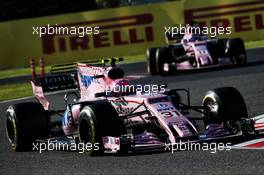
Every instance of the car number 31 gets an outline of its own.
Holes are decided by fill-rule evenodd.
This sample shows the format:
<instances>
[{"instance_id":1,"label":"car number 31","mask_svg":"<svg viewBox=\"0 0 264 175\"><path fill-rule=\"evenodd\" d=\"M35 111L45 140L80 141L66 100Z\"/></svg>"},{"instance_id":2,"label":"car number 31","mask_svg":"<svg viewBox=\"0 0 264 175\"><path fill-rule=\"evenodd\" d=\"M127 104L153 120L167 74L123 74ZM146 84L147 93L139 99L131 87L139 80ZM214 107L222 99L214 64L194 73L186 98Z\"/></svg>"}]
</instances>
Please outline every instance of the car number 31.
<instances>
[{"instance_id":1,"label":"car number 31","mask_svg":"<svg viewBox=\"0 0 264 175\"><path fill-rule=\"evenodd\" d=\"M165 112L160 112L160 113L164 118L175 117L179 116L180 115L178 111L163 111Z\"/></svg>"}]
</instances>

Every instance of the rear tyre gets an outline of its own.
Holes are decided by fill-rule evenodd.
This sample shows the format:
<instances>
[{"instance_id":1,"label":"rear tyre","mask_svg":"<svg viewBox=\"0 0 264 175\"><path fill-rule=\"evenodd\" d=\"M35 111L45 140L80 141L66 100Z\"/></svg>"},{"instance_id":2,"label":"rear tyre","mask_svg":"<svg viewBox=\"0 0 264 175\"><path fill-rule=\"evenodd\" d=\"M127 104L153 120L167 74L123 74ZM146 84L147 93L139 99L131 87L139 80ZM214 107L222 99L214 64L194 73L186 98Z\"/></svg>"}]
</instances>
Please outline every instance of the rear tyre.
<instances>
[{"instance_id":1,"label":"rear tyre","mask_svg":"<svg viewBox=\"0 0 264 175\"><path fill-rule=\"evenodd\" d=\"M242 39L240 38L236 38L232 39L228 39L226 45L226 50L227 54L231 59L234 64L240 66L245 65L247 62L247 57L244 43Z\"/></svg>"},{"instance_id":2,"label":"rear tyre","mask_svg":"<svg viewBox=\"0 0 264 175\"><path fill-rule=\"evenodd\" d=\"M32 150L33 144L36 139L42 139L47 137L48 135L48 117L43 107L40 103L33 102L30 102L26 103L21 103L12 105L7 109L6 118L6 129L7 137L9 141L11 144L12 149L16 151L28 151Z\"/></svg>"},{"instance_id":3,"label":"rear tyre","mask_svg":"<svg viewBox=\"0 0 264 175\"><path fill-rule=\"evenodd\" d=\"M205 112L204 116L208 124L209 123L225 123L229 121L236 121L241 119L242 118L246 118L248 117L247 108L244 100L242 96L238 90L232 87L221 87L223 88L218 88L207 92L204 98L202 103L205 108Z\"/></svg>"},{"instance_id":4,"label":"rear tyre","mask_svg":"<svg viewBox=\"0 0 264 175\"><path fill-rule=\"evenodd\" d=\"M79 142L82 143L87 144L91 144L92 148L88 150L85 150L88 154L94 156L102 154L104 152L104 148L103 144L102 137L107 136L120 137L121 135L126 133L126 129L124 124L114 108L109 102L105 101L98 101L94 103L94 104L86 106L83 108L80 114L78 129L79 137Z\"/></svg>"},{"instance_id":5,"label":"rear tyre","mask_svg":"<svg viewBox=\"0 0 264 175\"><path fill-rule=\"evenodd\" d=\"M155 75L157 74L156 59L156 52L157 48L148 48L146 53L147 67L148 73L151 75Z\"/></svg>"}]
</instances>

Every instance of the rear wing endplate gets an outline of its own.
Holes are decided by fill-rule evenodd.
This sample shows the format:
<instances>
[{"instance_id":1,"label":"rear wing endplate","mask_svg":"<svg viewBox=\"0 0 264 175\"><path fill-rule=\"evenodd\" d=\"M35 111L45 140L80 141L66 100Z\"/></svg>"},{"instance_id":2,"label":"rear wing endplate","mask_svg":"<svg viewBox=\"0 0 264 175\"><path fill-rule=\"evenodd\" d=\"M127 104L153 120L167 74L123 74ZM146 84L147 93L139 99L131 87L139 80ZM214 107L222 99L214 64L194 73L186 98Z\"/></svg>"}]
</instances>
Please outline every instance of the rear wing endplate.
<instances>
[{"instance_id":1,"label":"rear wing endplate","mask_svg":"<svg viewBox=\"0 0 264 175\"><path fill-rule=\"evenodd\" d=\"M36 78L36 81L35 79L34 84L37 86L41 86L44 93L46 92L50 92L63 90L70 89L74 89L78 88L78 84L76 80L76 74L54 74L56 75L52 75L42 78Z\"/></svg>"}]
</instances>

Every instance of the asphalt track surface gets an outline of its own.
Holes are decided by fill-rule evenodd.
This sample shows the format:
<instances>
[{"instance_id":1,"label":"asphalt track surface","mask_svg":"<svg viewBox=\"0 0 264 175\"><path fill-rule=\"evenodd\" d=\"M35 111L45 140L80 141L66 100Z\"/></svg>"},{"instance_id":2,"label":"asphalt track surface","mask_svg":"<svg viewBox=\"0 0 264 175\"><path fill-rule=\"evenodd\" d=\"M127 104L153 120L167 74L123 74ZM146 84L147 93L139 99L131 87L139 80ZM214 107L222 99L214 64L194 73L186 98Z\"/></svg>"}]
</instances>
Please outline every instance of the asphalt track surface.
<instances>
[{"instance_id":1,"label":"asphalt track surface","mask_svg":"<svg viewBox=\"0 0 264 175\"><path fill-rule=\"evenodd\" d=\"M264 169L263 162L264 158L264 154L263 150L242 150L220 151L214 154L207 151L180 151L173 154L168 152L164 153L145 154L121 156L109 155L98 157L90 157L85 154L80 154L76 152L47 151L41 154L37 152L32 152L16 153L11 151L5 135L5 111L9 105L18 101L0 102L0 174L62 174L109 174L107 175L129 174L191 174L264 174ZM264 113L264 48L248 50L248 59L249 63L247 67L219 70L191 72L185 74L181 73L173 76L165 77L155 76L143 78L137 81L143 83L167 83L170 88L190 88L192 104L199 105L204 94L207 90L223 86L232 86L237 88L242 94L246 101L250 115L254 115ZM127 74L135 74L146 75L144 63L127 65ZM49 97L54 103L52 108L63 108L64 104L62 100L62 94Z\"/></svg>"}]
</instances>

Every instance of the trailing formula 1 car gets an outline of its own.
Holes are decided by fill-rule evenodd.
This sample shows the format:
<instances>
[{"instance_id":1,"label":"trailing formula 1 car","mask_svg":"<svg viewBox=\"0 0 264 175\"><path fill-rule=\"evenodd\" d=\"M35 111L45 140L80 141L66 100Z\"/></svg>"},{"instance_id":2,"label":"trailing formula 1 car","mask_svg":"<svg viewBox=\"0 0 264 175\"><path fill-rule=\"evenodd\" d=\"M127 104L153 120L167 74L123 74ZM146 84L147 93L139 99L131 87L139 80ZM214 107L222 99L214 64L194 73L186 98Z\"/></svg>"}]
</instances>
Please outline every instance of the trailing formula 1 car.
<instances>
[{"instance_id":1,"label":"trailing formula 1 car","mask_svg":"<svg viewBox=\"0 0 264 175\"><path fill-rule=\"evenodd\" d=\"M243 40L241 38L223 39L211 39L211 40L204 36L197 35L193 36L187 36L186 38L192 38L190 39L184 39L186 35L193 35L191 34L186 34L183 36L172 37L171 34L167 34L166 37L167 43L168 45L164 47L151 48L147 49L146 55L147 65L148 72L152 75L160 74L161 75L166 75L171 74L178 71L187 70L191 70L205 68L216 67L230 65L235 65L240 66L245 65L247 61L247 57L245 48Z\"/></svg>"},{"instance_id":2,"label":"trailing formula 1 car","mask_svg":"<svg viewBox=\"0 0 264 175\"><path fill-rule=\"evenodd\" d=\"M107 152L116 153L122 153L145 150L160 149L164 148L164 144L172 144L180 141L184 142L191 141L197 142L228 137L233 137L259 134L264 132L264 127L254 127L259 123L263 123L264 117L252 118L248 118L247 108L242 96L235 88L229 87L223 87L208 91L204 97L201 106L191 106L190 101L189 89L168 89L163 85L159 85L157 89L147 92L127 88L135 87L129 81L124 78L124 71L115 65L116 58L108 60L103 60L102 65L93 65L92 62L88 63L77 63L77 67L74 65L60 65L53 67L51 71L52 75L45 77L38 78L34 81L31 81L33 92L38 102L28 102L13 104L7 109L6 118L6 128L8 139L14 151L25 151L32 150L32 145L37 142L46 143L44 142L62 143L60 142L80 144L81 143L93 145L86 151L93 156ZM72 91L66 92L64 99L66 104L65 109L59 110L50 110L50 103L43 94L47 92L66 90L77 89L77 91ZM199 128L192 123L198 119L204 122L206 128ZM200 117L193 117L190 113L191 110L201 113ZM58 114L61 117L59 121L55 119ZM107 67L107 61L111 61L111 65Z\"/></svg>"}]
</instances>

